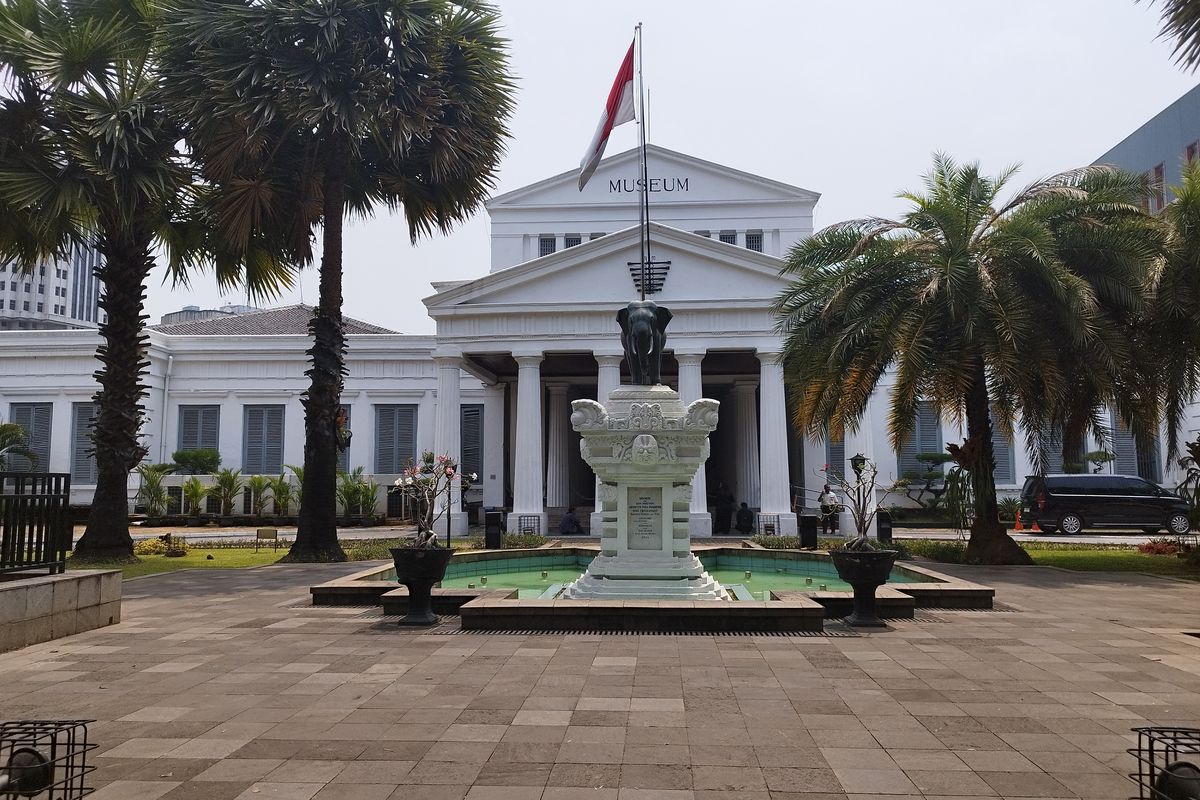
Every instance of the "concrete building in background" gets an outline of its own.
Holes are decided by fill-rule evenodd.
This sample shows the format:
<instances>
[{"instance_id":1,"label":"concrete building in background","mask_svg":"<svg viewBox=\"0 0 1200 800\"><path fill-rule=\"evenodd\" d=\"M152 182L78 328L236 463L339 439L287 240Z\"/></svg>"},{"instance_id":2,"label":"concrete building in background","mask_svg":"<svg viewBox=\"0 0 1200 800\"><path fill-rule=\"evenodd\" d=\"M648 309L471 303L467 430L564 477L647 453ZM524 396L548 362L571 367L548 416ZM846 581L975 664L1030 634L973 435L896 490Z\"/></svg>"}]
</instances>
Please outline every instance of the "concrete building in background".
<instances>
[{"instance_id":1,"label":"concrete building in background","mask_svg":"<svg viewBox=\"0 0 1200 800\"><path fill-rule=\"evenodd\" d=\"M90 246L74 245L65 259L50 259L29 271L22 271L9 264L0 264L0 330L50 330L96 328L105 318L99 304L102 291L102 283L95 273L103 261L99 251Z\"/></svg>"},{"instance_id":2,"label":"concrete building in background","mask_svg":"<svg viewBox=\"0 0 1200 800\"><path fill-rule=\"evenodd\" d=\"M1156 192L1147 205L1150 211L1158 212L1173 199L1171 188L1180 184L1183 166L1187 161L1200 157L1200 84L1161 111L1120 142L1095 160L1094 165L1111 164L1133 172L1146 174L1156 185Z\"/></svg>"}]
</instances>

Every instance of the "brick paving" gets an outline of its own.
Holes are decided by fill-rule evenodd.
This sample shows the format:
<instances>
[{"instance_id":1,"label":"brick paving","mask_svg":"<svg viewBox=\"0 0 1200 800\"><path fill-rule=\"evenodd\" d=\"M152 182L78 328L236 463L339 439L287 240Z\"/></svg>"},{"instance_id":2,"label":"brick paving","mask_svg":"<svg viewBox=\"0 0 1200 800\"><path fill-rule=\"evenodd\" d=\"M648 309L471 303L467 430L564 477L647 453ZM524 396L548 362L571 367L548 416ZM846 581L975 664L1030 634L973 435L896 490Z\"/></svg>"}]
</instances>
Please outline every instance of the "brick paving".
<instances>
[{"instance_id":1,"label":"brick paving","mask_svg":"<svg viewBox=\"0 0 1200 800\"><path fill-rule=\"evenodd\" d=\"M308 586L359 569L360 564L271 567L244 571L187 571L126 582L122 623L0 656L0 718L94 718L96 800L704 800L863 800L867 798L1124 798L1135 789L1122 775L1131 768L1129 728L1144 724L1200 725L1200 640L1180 632L1200 629L1200 585L1136 575L1077 574L1046 568L946 569L969 580L995 585L1009 612L930 611L879 634L805 637L457 634L405 632L369 609L305 607Z\"/></svg>"}]
</instances>

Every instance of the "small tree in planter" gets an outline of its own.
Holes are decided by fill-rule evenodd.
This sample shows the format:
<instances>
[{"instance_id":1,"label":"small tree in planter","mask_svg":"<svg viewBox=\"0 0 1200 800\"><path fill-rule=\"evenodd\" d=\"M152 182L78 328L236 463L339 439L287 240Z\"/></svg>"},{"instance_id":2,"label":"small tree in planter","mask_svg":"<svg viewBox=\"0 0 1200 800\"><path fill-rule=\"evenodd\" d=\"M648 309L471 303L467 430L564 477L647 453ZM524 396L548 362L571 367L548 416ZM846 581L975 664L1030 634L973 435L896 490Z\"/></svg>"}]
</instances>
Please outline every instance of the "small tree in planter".
<instances>
[{"instance_id":1,"label":"small tree in planter","mask_svg":"<svg viewBox=\"0 0 1200 800\"><path fill-rule=\"evenodd\" d=\"M209 488L204 485L197 477L193 476L183 482L181 489L186 513L189 518L189 524L198 524L201 513L201 507L208 495Z\"/></svg>"},{"instance_id":2,"label":"small tree in planter","mask_svg":"<svg viewBox=\"0 0 1200 800\"><path fill-rule=\"evenodd\" d=\"M857 536L841 547L830 550L830 556L840 577L852 586L854 593L854 612L845 620L849 625L862 627L882 627L886 625L876 613L875 592L878 587L887 581L898 554L897 550L876 550L866 535L878 511L878 504L873 502L876 486L877 466L860 454L850 458L853 469L853 482L847 477L832 476L844 493L854 521Z\"/></svg>"},{"instance_id":3,"label":"small tree in planter","mask_svg":"<svg viewBox=\"0 0 1200 800\"><path fill-rule=\"evenodd\" d=\"M405 585L409 592L409 611L400 621L400 625L431 625L438 621L431 607L431 590L444 576L452 551L449 547L449 529L447 529L447 548L438 546L435 524L444 513L449 527L449 514L454 492L466 492L477 476L460 474L458 464L446 455L435 456L432 452L425 451L419 462L407 468L390 491L404 493L413 501L418 511L418 534L412 545L391 549L399 582Z\"/></svg>"},{"instance_id":4,"label":"small tree in planter","mask_svg":"<svg viewBox=\"0 0 1200 800\"><path fill-rule=\"evenodd\" d=\"M294 486L284 473L276 478L270 479L270 490L274 505L274 510L276 518L288 517L290 513L290 508L295 496Z\"/></svg>"},{"instance_id":5,"label":"small tree in planter","mask_svg":"<svg viewBox=\"0 0 1200 800\"><path fill-rule=\"evenodd\" d=\"M216 473L214 485L210 489L212 495L218 499L221 508L222 524L229 524L233 515L233 505L237 497L241 494L244 484L240 471L226 468Z\"/></svg>"},{"instance_id":6,"label":"small tree in planter","mask_svg":"<svg viewBox=\"0 0 1200 800\"><path fill-rule=\"evenodd\" d=\"M390 491L404 493L409 497L417 510L418 547L437 547L435 524L444 515L449 515L453 492L465 493L477 478L475 474L463 474L459 472L459 465L446 455L435 455L427 450L422 455L419 462L406 468ZM447 524L447 548L449 545L449 518Z\"/></svg>"},{"instance_id":7,"label":"small tree in planter","mask_svg":"<svg viewBox=\"0 0 1200 800\"><path fill-rule=\"evenodd\" d=\"M1092 473L1100 473L1103 469L1105 464L1112 462L1116 458L1114 454L1105 450L1087 452L1083 457L1085 461L1090 462L1093 466Z\"/></svg>"},{"instance_id":8,"label":"small tree in planter","mask_svg":"<svg viewBox=\"0 0 1200 800\"><path fill-rule=\"evenodd\" d=\"M273 479L263 475L251 475L245 481L245 486L250 492L251 507L252 515L256 518L260 518L264 515L267 502L270 498L269 494Z\"/></svg>"},{"instance_id":9,"label":"small tree in planter","mask_svg":"<svg viewBox=\"0 0 1200 800\"><path fill-rule=\"evenodd\" d=\"M139 464L136 469L141 479L141 484L138 490L137 499L144 505L146 515L149 521L163 516L169 501L169 496L163 482L165 476L170 470L170 465Z\"/></svg>"}]
</instances>

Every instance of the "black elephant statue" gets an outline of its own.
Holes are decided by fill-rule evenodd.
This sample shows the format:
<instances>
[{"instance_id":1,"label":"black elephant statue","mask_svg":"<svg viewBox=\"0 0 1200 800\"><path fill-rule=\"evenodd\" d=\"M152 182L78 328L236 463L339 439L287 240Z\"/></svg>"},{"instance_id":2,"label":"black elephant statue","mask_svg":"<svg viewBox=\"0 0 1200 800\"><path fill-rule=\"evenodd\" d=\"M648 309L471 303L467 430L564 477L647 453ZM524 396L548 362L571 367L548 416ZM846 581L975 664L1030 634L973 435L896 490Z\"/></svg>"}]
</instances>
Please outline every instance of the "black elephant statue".
<instances>
[{"instance_id":1,"label":"black elephant statue","mask_svg":"<svg viewBox=\"0 0 1200 800\"><path fill-rule=\"evenodd\" d=\"M618 312L617 319L622 331L621 339L626 361L629 365L633 385L655 385L661 383L661 357L666 341L665 330L673 315L667 308L658 306L652 301L634 301Z\"/></svg>"}]
</instances>

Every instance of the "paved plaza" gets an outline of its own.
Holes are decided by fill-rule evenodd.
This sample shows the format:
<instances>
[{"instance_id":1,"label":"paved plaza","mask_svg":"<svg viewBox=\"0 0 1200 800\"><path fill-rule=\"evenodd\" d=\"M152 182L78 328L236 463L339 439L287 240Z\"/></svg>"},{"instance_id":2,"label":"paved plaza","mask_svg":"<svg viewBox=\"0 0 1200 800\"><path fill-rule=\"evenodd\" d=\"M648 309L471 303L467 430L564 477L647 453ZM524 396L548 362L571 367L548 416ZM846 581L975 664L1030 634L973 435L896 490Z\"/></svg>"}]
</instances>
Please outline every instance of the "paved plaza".
<instances>
[{"instance_id":1,"label":"paved plaza","mask_svg":"<svg viewBox=\"0 0 1200 800\"><path fill-rule=\"evenodd\" d=\"M876 797L1123 798L1132 794L1129 728L1147 724L1200 725L1200 640L1181 631L1200 630L1200 585L1136 575L1079 574L1048 568L945 568L949 573L997 587L998 611L923 611L885 632L855 635L837 623L816 636L460 634L452 617L431 632L403 632L373 609L307 606L308 586L363 568L356 564L180 572L126 582L122 623L0 656L0 718L94 718L96 800L584 800L845 800Z\"/></svg>"}]
</instances>

